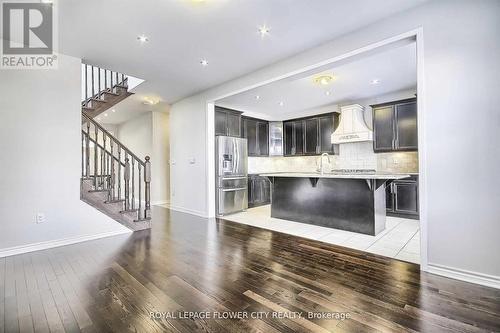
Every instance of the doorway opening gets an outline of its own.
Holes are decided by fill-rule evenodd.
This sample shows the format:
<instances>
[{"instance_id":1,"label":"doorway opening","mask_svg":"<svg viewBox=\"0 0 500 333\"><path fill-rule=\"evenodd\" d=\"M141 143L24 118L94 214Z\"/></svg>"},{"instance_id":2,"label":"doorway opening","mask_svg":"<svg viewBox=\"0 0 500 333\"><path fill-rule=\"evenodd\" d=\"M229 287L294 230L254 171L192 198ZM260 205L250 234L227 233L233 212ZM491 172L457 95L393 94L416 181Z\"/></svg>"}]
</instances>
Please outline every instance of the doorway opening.
<instances>
[{"instance_id":1,"label":"doorway opening","mask_svg":"<svg viewBox=\"0 0 500 333\"><path fill-rule=\"evenodd\" d=\"M221 112L241 112L238 136L247 139L248 169L247 190L248 208L245 212L223 215L225 219L340 245L420 264L423 270L427 268L425 203L424 134L417 128L422 128L423 120L421 61L422 45L421 32L417 30L363 48L344 55L223 96L209 103L209 116L216 132L219 125L215 120L221 117ZM321 223L308 223L296 218L285 219L272 208L274 175L281 173L316 173L344 173L405 175L401 178L386 179L383 183L385 224L383 228L372 235L347 228L332 227ZM356 104L361 108L354 114L362 114L361 120L373 136L373 140L332 143L333 137L350 117L341 115L346 108ZM213 180L213 200L217 195L217 180ZM216 212L216 199L210 202ZM215 154L213 164L217 165Z\"/></svg>"}]
</instances>

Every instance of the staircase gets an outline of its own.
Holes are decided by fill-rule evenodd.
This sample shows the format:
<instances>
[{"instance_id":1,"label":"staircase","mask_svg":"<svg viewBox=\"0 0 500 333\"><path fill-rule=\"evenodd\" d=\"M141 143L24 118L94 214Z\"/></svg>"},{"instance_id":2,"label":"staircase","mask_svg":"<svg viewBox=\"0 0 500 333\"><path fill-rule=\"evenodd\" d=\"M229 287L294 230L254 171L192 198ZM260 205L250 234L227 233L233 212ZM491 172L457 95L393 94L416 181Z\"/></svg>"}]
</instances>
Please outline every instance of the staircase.
<instances>
[{"instance_id":1,"label":"staircase","mask_svg":"<svg viewBox=\"0 0 500 333\"><path fill-rule=\"evenodd\" d=\"M85 64L82 82L85 92L84 98L82 102L82 112L89 117L94 118L131 95L133 94L128 91L128 77L124 74L108 70L102 69L98 67Z\"/></svg>"},{"instance_id":2,"label":"staircase","mask_svg":"<svg viewBox=\"0 0 500 333\"><path fill-rule=\"evenodd\" d=\"M151 164L148 156L143 160L138 157L97 122L93 118L115 105L132 94L128 92L127 77L123 74L101 69L94 66L85 65L83 81L85 91L82 103L82 139L81 166L82 170L81 179L81 200L89 204L133 231L151 228L150 192L151 186Z\"/></svg>"}]
</instances>

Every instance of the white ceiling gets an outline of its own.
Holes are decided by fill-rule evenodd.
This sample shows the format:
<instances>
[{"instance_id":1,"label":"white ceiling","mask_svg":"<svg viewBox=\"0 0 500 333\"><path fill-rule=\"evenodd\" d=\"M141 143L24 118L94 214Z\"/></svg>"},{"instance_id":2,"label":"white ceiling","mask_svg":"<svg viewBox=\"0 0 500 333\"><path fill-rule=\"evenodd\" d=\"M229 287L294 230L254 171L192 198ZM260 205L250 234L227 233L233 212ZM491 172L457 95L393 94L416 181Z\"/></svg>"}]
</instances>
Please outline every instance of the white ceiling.
<instances>
[{"instance_id":1,"label":"white ceiling","mask_svg":"<svg viewBox=\"0 0 500 333\"><path fill-rule=\"evenodd\" d=\"M141 94L156 96L169 103L250 72L332 39L343 34L420 4L426 0L386 0L382 1L364 0L317 0L313 1L297 0L146 0L135 1L130 0L59 0L56 4L59 8L59 52L82 58L89 63L142 78L147 81L139 87ZM269 35L262 39L256 29L264 23L272 29ZM141 34L148 36L150 41L142 45L136 39ZM206 58L210 64L204 68L199 63L202 58Z\"/></svg>"},{"instance_id":2,"label":"white ceiling","mask_svg":"<svg viewBox=\"0 0 500 333\"><path fill-rule=\"evenodd\" d=\"M337 65L333 64L328 68L323 68L320 72L288 78L242 93L217 101L216 104L222 106L246 112L246 114L272 120L282 120L288 118L292 115L299 116L311 109L333 104L341 104L345 102L355 102L369 98L416 87L416 47L414 41L403 45L399 44L390 49L386 49ZM314 82L314 78L324 74L333 75L334 79L329 85L323 86ZM379 79L379 84L372 84L373 79ZM283 100L283 107L279 104ZM327 90L330 94L326 94Z\"/></svg>"}]
</instances>

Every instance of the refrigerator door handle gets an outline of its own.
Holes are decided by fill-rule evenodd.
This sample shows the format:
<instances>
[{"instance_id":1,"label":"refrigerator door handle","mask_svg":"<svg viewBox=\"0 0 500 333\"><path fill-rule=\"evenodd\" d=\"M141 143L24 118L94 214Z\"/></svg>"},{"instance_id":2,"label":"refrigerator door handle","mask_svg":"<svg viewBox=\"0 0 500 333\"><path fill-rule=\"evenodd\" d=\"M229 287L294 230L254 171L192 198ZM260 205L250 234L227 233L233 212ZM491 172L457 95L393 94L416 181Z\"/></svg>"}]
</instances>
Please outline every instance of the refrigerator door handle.
<instances>
[{"instance_id":1,"label":"refrigerator door handle","mask_svg":"<svg viewBox=\"0 0 500 333\"><path fill-rule=\"evenodd\" d=\"M245 190L248 188L244 187L239 187L241 188L234 188L226 189L222 189L222 192L229 192L236 191Z\"/></svg>"}]
</instances>

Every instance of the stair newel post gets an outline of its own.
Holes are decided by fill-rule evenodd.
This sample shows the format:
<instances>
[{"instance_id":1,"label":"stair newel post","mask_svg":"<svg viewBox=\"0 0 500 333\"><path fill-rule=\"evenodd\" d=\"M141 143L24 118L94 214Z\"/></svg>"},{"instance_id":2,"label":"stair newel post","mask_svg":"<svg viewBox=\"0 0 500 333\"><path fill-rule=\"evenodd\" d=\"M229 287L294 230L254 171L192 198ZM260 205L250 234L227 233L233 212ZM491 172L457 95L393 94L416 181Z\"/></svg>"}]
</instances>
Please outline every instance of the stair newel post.
<instances>
[{"instance_id":1,"label":"stair newel post","mask_svg":"<svg viewBox=\"0 0 500 333\"><path fill-rule=\"evenodd\" d=\"M146 155L145 160L144 174L145 190L145 203L144 218L149 220L150 216L150 194L151 172L151 168L150 157Z\"/></svg>"},{"instance_id":2,"label":"stair newel post","mask_svg":"<svg viewBox=\"0 0 500 333\"><path fill-rule=\"evenodd\" d=\"M95 136L94 153L94 189L96 189L98 188L98 184L97 180L98 176L98 155L97 148L98 136L98 129L96 125L94 123L94 132Z\"/></svg>"},{"instance_id":3,"label":"stair newel post","mask_svg":"<svg viewBox=\"0 0 500 333\"><path fill-rule=\"evenodd\" d=\"M132 159L132 171L131 169L132 175L132 192L131 205L133 211L135 208L135 159Z\"/></svg>"},{"instance_id":4,"label":"stair newel post","mask_svg":"<svg viewBox=\"0 0 500 333\"><path fill-rule=\"evenodd\" d=\"M87 118L87 130L85 140L86 140L85 145L85 157L86 163L85 167L86 175L87 179L90 175L90 122Z\"/></svg>"},{"instance_id":5,"label":"stair newel post","mask_svg":"<svg viewBox=\"0 0 500 333\"><path fill-rule=\"evenodd\" d=\"M141 163L138 163L138 210L137 212L138 220L141 220L141 216L142 212L141 213L142 207L142 192L141 187L142 189L141 182L142 182L141 177Z\"/></svg>"},{"instance_id":6,"label":"stair newel post","mask_svg":"<svg viewBox=\"0 0 500 333\"><path fill-rule=\"evenodd\" d=\"M129 193L130 173L130 163L127 155L126 154L125 161L124 177L125 195L125 211L129 210L130 209L129 204Z\"/></svg>"},{"instance_id":7,"label":"stair newel post","mask_svg":"<svg viewBox=\"0 0 500 333\"><path fill-rule=\"evenodd\" d=\"M84 167L85 163L84 161L85 145L85 135L82 131L81 138L81 174L82 179L85 175L85 171Z\"/></svg>"}]
</instances>

